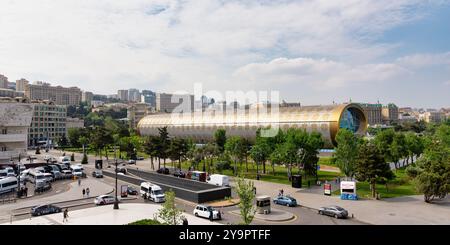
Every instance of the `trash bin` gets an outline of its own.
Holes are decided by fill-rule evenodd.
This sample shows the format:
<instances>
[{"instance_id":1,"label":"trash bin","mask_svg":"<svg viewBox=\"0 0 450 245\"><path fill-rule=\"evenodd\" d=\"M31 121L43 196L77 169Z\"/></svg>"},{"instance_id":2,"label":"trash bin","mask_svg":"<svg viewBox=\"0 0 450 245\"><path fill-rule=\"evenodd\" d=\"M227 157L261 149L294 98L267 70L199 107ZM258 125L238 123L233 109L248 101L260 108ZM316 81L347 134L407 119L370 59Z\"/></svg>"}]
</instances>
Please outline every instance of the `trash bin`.
<instances>
[{"instance_id":1,"label":"trash bin","mask_svg":"<svg viewBox=\"0 0 450 245\"><path fill-rule=\"evenodd\" d=\"M103 164L103 160L95 160L95 168L98 169L102 169Z\"/></svg>"},{"instance_id":2,"label":"trash bin","mask_svg":"<svg viewBox=\"0 0 450 245\"><path fill-rule=\"evenodd\" d=\"M300 175L294 175L291 177L292 183L292 187L295 188L302 188L302 176Z\"/></svg>"}]
</instances>

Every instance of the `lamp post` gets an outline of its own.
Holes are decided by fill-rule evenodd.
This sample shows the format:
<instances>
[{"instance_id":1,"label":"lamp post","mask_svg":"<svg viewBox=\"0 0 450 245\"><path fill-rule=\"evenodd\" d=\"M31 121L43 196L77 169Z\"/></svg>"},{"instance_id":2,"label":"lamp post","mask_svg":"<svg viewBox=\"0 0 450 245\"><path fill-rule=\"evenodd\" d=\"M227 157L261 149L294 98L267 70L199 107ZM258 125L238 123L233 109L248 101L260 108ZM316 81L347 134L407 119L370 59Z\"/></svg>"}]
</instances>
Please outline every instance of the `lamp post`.
<instances>
[{"instance_id":1,"label":"lamp post","mask_svg":"<svg viewBox=\"0 0 450 245\"><path fill-rule=\"evenodd\" d=\"M114 153L115 169L115 197L114 208L112 209L119 209L119 205L117 195L118 197L118 168L117 170L118 163L116 155L116 152L117 146L114 146Z\"/></svg>"}]
</instances>

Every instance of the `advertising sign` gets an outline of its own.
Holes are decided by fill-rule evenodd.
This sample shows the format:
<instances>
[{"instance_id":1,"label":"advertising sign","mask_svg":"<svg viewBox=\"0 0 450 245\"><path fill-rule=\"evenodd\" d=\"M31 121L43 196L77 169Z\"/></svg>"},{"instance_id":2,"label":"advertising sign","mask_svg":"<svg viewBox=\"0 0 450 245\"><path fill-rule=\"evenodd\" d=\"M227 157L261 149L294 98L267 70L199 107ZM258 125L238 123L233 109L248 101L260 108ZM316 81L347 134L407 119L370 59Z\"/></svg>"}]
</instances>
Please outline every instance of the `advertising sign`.
<instances>
[{"instance_id":1,"label":"advertising sign","mask_svg":"<svg viewBox=\"0 0 450 245\"><path fill-rule=\"evenodd\" d=\"M331 194L331 184L324 184L324 195L326 195L330 196Z\"/></svg>"},{"instance_id":2,"label":"advertising sign","mask_svg":"<svg viewBox=\"0 0 450 245\"><path fill-rule=\"evenodd\" d=\"M358 197L356 191L356 182L354 181L342 181L340 186L341 192L341 199L344 200L358 200Z\"/></svg>"},{"instance_id":3,"label":"advertising sign","mask_svg":"<svg viewBox=\"0 0 450 245\"><path fill-rule=\"evenodd\" d=\"M128 185L122 185L121 188L121 197L127 197L128 195L127 188L128 190Z\"/></svg>"}]
</instances>

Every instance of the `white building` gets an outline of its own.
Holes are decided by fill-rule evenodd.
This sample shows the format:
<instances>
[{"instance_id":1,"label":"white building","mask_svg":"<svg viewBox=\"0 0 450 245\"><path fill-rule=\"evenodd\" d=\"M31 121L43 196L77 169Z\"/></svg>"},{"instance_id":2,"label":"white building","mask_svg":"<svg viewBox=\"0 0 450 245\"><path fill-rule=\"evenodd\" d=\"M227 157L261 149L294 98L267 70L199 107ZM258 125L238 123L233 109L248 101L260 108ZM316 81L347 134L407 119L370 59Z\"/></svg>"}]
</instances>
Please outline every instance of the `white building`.
<instances>
[{"instance_id":1,"label":"white building","mask_svg":"<svg viewBox=\"0 0 450 245\"><path fill-rule=\"evenodd\" d=\"M2 98L0 101L0 128L1 132L0 137L0 163L9 163L11 158L15 159L19 158L19 153L21 158L25 158L27 147L27 139L28 129L31 123L33 115L33 107L31 104L22 102L27 102L25 99L19 98L14 99L10 98Z\"/></svg>"}]
</instances>

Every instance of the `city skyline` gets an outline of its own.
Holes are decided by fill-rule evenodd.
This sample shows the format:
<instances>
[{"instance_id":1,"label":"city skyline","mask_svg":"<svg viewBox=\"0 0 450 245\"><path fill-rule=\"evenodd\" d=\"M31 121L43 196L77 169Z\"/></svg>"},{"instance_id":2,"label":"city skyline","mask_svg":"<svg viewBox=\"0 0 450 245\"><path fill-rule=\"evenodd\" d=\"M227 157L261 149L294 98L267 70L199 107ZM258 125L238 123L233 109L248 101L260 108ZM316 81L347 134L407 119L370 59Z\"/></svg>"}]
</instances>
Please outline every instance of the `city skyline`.
<instances>
[{"instance_id":1,"label":"city skyline","mask_svg":"<svg viewBox=\"0 0 450 245\"><path fill-rule=\"evenodd\" d=\"M450 106L450 39L449 2L425 3L418 1L355 1L344 3L297 1L230 1L226 3L219 1L161 1L145 1L80 3L76 1L63 1L56 3L21 1L0 4L0 14L3 18L0 24L4 34L0 41L0 73L6 75L11 82L23 77L30 81L40 80L67 87L74 86L99 94L116 94L119 89L135 88L170 93L181 89L192 92L194 82L201 82L205 90L279 90L281 99L309 105L348 101L394 103L401 107L438 108Z\"/></svg>"}]
</instances>

